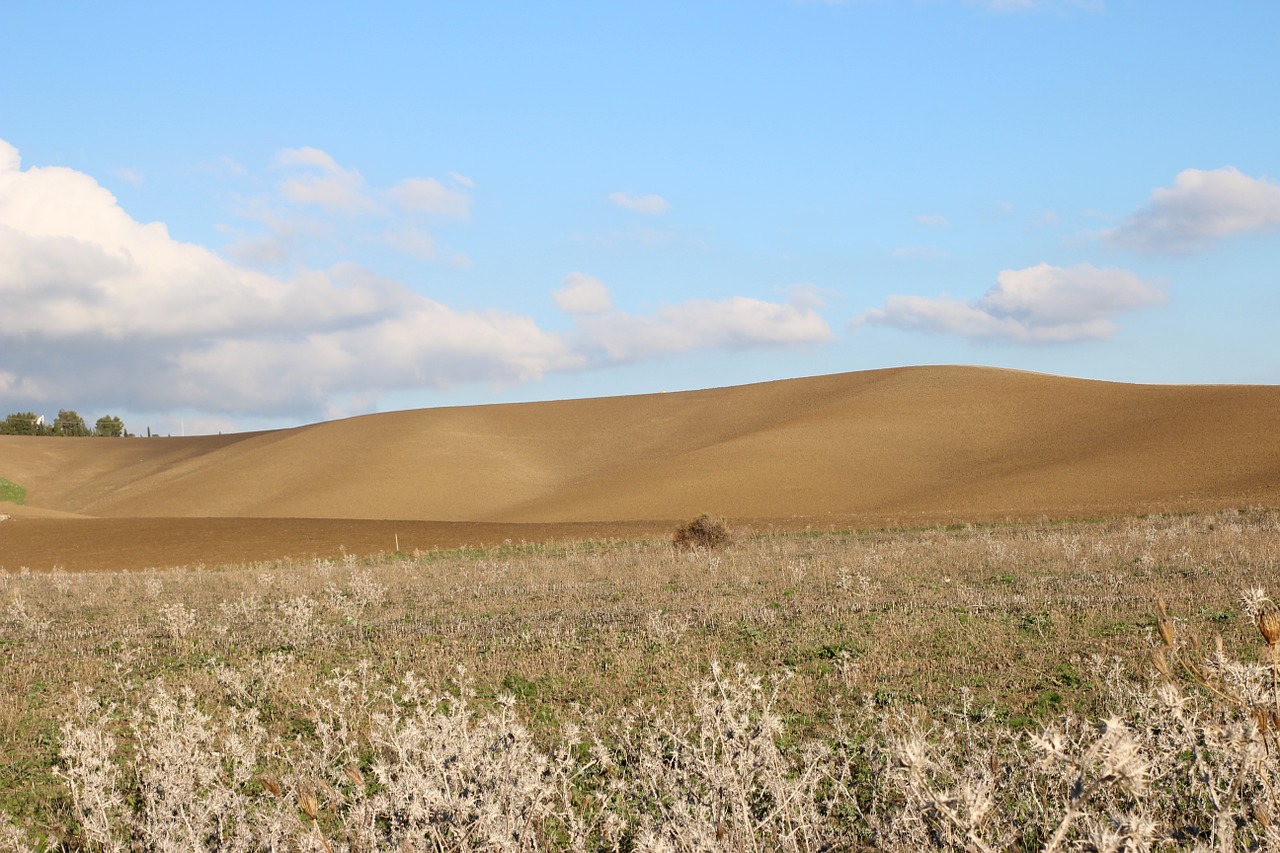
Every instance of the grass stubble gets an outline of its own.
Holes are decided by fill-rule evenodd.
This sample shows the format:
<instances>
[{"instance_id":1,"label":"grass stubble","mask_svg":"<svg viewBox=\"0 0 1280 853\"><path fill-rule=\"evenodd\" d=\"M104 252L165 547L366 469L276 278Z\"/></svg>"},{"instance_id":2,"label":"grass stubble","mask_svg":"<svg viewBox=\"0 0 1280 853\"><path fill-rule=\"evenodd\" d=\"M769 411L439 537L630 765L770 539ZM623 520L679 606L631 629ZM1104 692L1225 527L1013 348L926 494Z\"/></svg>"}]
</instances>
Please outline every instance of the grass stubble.
<instances>
[{"instance_id":1,"label":"grass stubble","mask_svg":"<svg viewBox=\"0 0 1280 853\"><path fill-rule=\"evenodd\" d=\"M741 535L725 549L674 549L669 542L585 542L126 573L0 572L0 850L855 850L1280 849L1280 661L1280 612L1266 594L1280 564L1280 514L1256 509L1207 515L920 530Z\"/></svg>"}]
</instances>

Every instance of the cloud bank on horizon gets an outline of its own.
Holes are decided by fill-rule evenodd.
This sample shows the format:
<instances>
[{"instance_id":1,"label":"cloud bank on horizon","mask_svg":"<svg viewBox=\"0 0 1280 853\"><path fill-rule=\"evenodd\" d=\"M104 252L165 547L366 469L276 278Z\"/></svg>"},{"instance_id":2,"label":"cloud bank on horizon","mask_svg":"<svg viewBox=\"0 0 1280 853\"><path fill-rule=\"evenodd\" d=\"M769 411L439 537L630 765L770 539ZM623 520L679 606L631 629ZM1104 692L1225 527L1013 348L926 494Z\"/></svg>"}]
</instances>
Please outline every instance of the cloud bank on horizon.
<instances>
[{"instance_id":1,"label":"cloud bank on horizon","mask_svg":"<svg viewBox=\"0 0 1280 853\"><path fill-rule=\"evenodd\" d=\"M193 422L197 431L286 425L389 408L674 390L915 363L974 363L1127 381L1280 382L1280 349L1268 318L1280 315L1280 164L1263 103L1280 77L1280 57L1264 35L1280 27L1280 7L1230 6L1210 22L1190 8L1069 0L943 0L937 4L766 3L743 8L730 28L716 8L407 10L401 15L334 13L297 40L289 7L255 10L256 26L247 34L232 9L199 15L204 40L178 47L143 10L17 8L13 32L58 31L69 45L65 69L23 37L0 60L0 409L124 414L127 424ZM110 40L152 46L125 64ZM1194 70L1166 45L1198 44ZM457 36L424 51L420 33L449 31Z\"/></svg>"},{"instance_id":2,"label":"cloud bank on horizon","mask_svg":"<svg viewBox=\"0 0 1280 853\"><path fill-rule=\"evenodd\" d=\"M779 304L741 296L723 300L692 299L640 316L613 308L606 285L576 272L554 294L556 302L576 323L567 334L542 329L532 318L497 309L459 310L418 294L404 285L347 262L324 270L303 269L285 279L237 264L201 246L175 241L162 223L138 223L92 177L63 167L22 168L18 150L0 139L0 292L7 309L0 317L0 346L7 355L0 373L0 399L45 404L71 399L154 411L182 407L201 412L264 415L323 412L334 398L396 389L441 388L472 381L525 382L555 371L575 371L696 349L789 346L824 341L832 335L812 296ZM358 172L344 169L322 150L305 148L280 152L279 162L311 170L281 183L281 193L291 202L349 214L386 215L384 203L368 190ZM386 199L405 209L465 219L467 196L432 179L409 178L387 190Z\"/></svg>"}]
</instances>

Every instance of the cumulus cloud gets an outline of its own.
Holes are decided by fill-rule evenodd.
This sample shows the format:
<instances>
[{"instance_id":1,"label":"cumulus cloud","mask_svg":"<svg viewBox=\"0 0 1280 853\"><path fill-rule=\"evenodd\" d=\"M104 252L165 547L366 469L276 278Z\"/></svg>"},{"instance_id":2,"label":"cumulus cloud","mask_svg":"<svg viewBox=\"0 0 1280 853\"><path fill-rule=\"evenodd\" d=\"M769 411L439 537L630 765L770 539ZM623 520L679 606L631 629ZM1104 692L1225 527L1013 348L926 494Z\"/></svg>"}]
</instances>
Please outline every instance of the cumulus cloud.
<instances>
[{"instance_id":1,"label":"cumulus cloud","mask_svg":"<svg viewBox=\"0 0 1280 853\"><path fill-rule=\"evenodd\" d=\"M572 273L552 296L574 319L574 330L564 335L543 330L532 318L499 310L458 310L348 262L280 277L242 266L205 248L173 239L162 223L138 223L122 209L113 195L89 176L65 167L23 168L17 150L0 139L0 360L0 404L23 409L72 405L82 408L120 407L138 412L188 411L208 415L313 417L342 409L342 400L368 400L397 389L440 388L467 382L524 382L554 371L576 370L701 348L773 346L823 340L831 336L812 292L799 288L785 304L740 297L724 300L690 300L641 316L614 310L607 286L587 274ZM289 159L332 175L342 170L317 149L295 149ZM428 234L401 231L402 248L430 255L436 250Z\"/></svg>"},{"instance_id":2,"label":"cumulus cloud","mask_svg":"<svg viewBox=\"0 0 1280 853\"><path fill-rule=\"evenodd\" d=\"M19 151L7 141L0 139L0 174L8 172L15 172L19 170L21 166L21 160Z\"/></svg>"},{"instance_id":3,"label":"cumulus cloud","mask_svg":"<svg viewBox=\"0 0 1280 853\"><path fill-rule=\"evenodd\" d=\"M0 142L0 336L4 378L0 396L18 405L107 404L151 411L186 406L201 410L263 415L317 413L331 396L377 388L435 387L474 380L521 381L582 363L561 339L538 328L532 319L499 311L459 311L419 295L400 284L349 265L282 278L241 267L200 246L172 240L163 224L134 222L109 192L87 175L61 167L21 169L16 149ZM312 148L298 153L324 165Z\"/></svg>"},{"instance_id":4,"label":"cumulus cloud","mask_svg":"<svg viewBox=\"0 0 1280 853\"><path fill-rule=\"evenodd\" d=\"M923 332L956 334L973 339L1027 344L1062 343L1109 338L1116 330L1113 316L1165 303L1166 295L1159 286L1123 269L1098 269L1086 263L1063 269L1044 263L1026 269L1001 271L995 285L976 301L897 295L889 297L883 307L870 309L855 319L855 324L870 323Z\"/></svg>"},{"instance_id":5,"label":"cumulus cloud","mask_svg":"<svg viewBox=\"0 0 1280 853\"><path fill-rule=\"evenodd\" d=\"M647 215L662 215L671 209L670 203L660 195L653 194L639 195L623 192L615 192L610 194L609 199L615 204L622 208Z\"/></svg>"},{"instance_id":6,"label":"cumulus cloud","mask_svg":"<svg viewBox=\"0 0 1280 853\"><path fill-rule=\"evenodd\" d=\"M562 287L553 292L553 299L560 310L570 314L595 314L607 311L612 307L612 300L607 286L597 279L584 273L574 272L565 277Z\"/></svg>"},{"instance_id":7,"label":"cumulus cloud","mask_svg":"<svg viewBox=\"0 0 1280 853\"><path fill-rule=\"evenodd\" d=\"M480 381L512 382L537 379L548 371L580 367L584 362L559 339L539 328L531 318L498 311L464 312L400 289L394 282L379 282L365 271L352 268L344 276L352 286L380 289L391 286L386 311L364 323L320 329L292 336L225 337L181 352L175 365L180 397L195 397L205 404L214 399L219 407L242 411L261 411L263 401L295 389L294 405L327 403L335 396L382 388L445 388L461 383Z\"/></svg>"},{"instance_id":8,"label":"cumulus cloud","mask_svg":"<svg viewBox=\"0 0 1280 853\"><path fill-rule=\"evenodd\" d=\"M788 302L780 303L739 296L721 300L695 299L663 306L648 315L615 311L579 316L577 320L578 346L596 359L612 363L637 361L644 358L698 349L742 349L810 344L829 340L833 335L827 323L817 311L821 304L812 288L795 288Z\"/></svg>"},{"instance_id":9,"label":"cumulus cloud","mask_svg":"<svg viewBox=\"0 0 1280 853\"><path fill-rule=\"evenodd\" d=\"M1103 233L1103 238L1113 244L1143 252L1185 254L1235 234L1280 229L1280 185L1264 178L1251 178L1231 166L1214 170L1186 169L1176 176L1173 186L1154 190L1147 205L1124 220L1119 227Z\"/></svg>"}]
</instances>

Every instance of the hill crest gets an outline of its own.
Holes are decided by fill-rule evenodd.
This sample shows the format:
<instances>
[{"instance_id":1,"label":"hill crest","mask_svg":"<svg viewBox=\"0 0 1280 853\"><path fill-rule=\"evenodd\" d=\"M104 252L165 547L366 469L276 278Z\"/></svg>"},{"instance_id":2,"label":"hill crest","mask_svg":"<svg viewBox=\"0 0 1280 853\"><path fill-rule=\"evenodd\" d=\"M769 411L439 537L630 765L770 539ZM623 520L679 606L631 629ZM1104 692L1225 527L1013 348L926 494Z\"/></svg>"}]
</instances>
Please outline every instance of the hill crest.
<instances>
[{"instance_id":1,"label":"hill crest","mask_svg":"<svg viewBox=\"0 0 1280 853\"><path fill-rule=\"evenodd\" d=\"M548 523L682 518L703 511L756 519L948 514L1087 514L1121 506L1175 507L1184 502L1276 503L1280 493L1280 389L1272 386L1179 386L1129 385L989 368L923 367L859 372L668 394L392 412L269 432L221 436L118 441L5 437L0 443L0 474L24 485L35 509L102 517L292 517Z\"/></svg>"}]
</instances>

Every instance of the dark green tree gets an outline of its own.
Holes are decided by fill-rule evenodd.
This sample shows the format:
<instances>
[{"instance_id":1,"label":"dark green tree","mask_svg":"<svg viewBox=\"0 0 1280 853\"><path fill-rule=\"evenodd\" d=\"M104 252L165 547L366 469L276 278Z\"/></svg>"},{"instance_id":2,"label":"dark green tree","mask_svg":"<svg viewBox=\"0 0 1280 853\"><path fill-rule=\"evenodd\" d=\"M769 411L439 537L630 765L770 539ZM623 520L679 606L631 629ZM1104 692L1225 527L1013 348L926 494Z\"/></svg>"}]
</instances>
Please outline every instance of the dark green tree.
<instances>
[{"instance_id":1,"label":"dark green tree","mask_svg":"<svg viewBox=\"0 0 1280 853\"><path fill-rule=\"evenodd\" d=\"M118 437L124 434L124 426L120 418L116 416L103 416L96 421L95 431L98 436L105 436Z\"/></svg>"},{"instance_id":2,"label":"dark green tree","mask_svg":"<svg viewBox=\"0 0 1280 853\"><path fill-rule=\"evenodd\" d=\"M60 410L54 425L54 434L64 436L86 436L90 433L82 417L75 410Z\"/></svg>"},{"instance_id":3,"label":"dark green tree","mask_svg":"<svg viewBox=\"0 0 1280 853\"><path fill-rule=\"evenodd\" d=\"M36 435L38 431L37 426L39 419L33 412L21 412L8 415L4 423L4 431L9 434L20 435Z\"/></svg>"}]
</instances>

